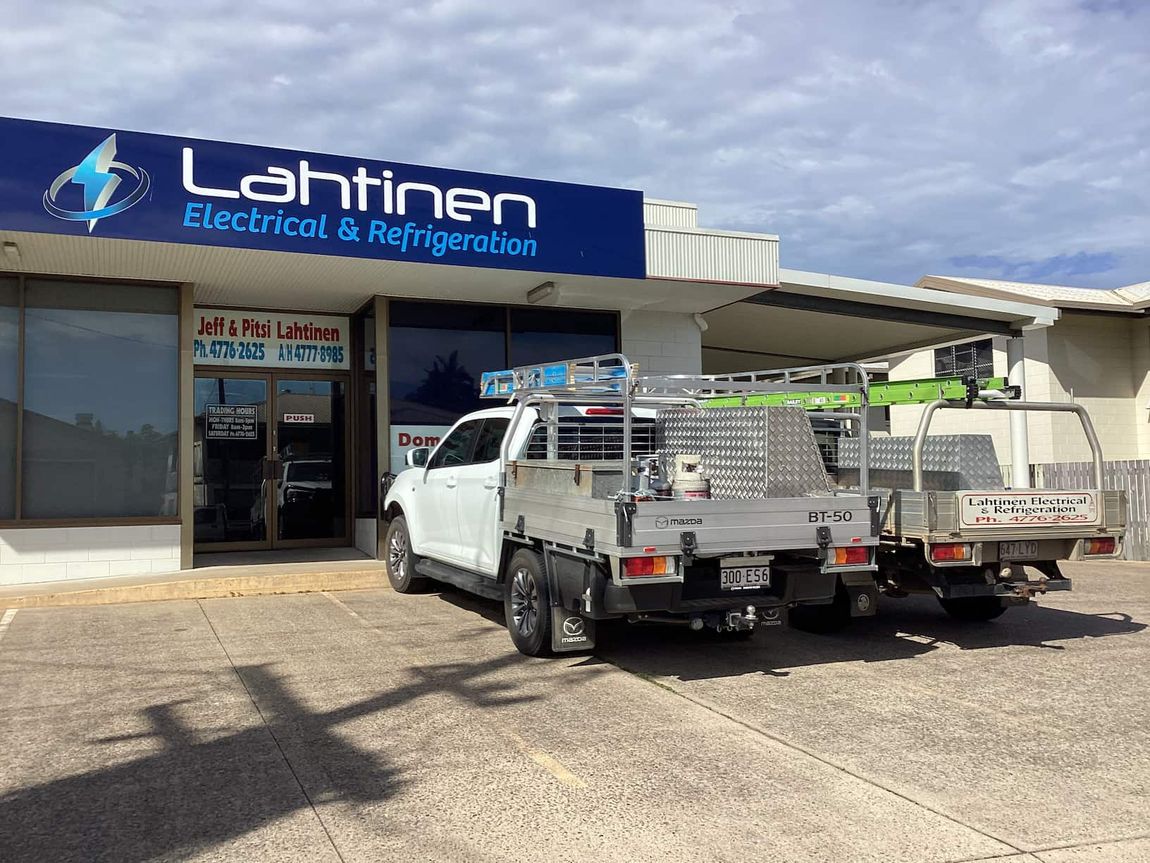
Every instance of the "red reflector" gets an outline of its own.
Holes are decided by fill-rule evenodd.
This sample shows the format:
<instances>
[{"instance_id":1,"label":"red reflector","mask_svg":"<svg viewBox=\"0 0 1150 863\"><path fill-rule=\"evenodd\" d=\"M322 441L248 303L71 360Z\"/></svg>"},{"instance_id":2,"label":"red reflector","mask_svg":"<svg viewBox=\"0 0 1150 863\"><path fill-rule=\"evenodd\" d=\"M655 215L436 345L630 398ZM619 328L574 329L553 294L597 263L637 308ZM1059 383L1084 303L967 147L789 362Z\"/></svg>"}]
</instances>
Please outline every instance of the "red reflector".
<instances>
[{"instance_id":1,"label":"red reflector","mask_svg":"<svg viewBox=\"0 0 1150 863\"><path fill-rule=\"evenodd\" d=\"M1085 554L1090 555L1104 555L1113 554L1116 549L1116 537L1101 537L1086 540Z\"/></svg>"},{"instance_id":2,"label":"red reflector","mask_svg":"<svg viewBox=\"0 0 1150 863\"><path fill-rule=\"evenodd\" d=\"M650 557L638 557L636 558L625 558L623 562L625 575L632 577L639 576L648 576L653 574L654 566L654 558Z\"/></svg>"},{"instance_id":3,"label":"red reflector","mask_svg":"<svg viewBox=\"0 0 1150 863\"><path fill-rule=\"evenodd\" d=\"M958 543L956 544L940 544L932 545L930 551L931 560L936 561L961 561L970 559L971 555L971 546L967 544Z\"/></svg>"},{"instance_id":4,"label":"red reflector","mask_svg":"<svg viewBox=\"0 0 1150 863\"><path fill-rule=\"evenodd\" d=\"M657 550L657 547L651 546L649 547L644 547L643 550L646 553L651 553Z\"/></svg>"},{"instance_id":5,"label":"red reflector","mask_svg":"<svg viewBox=\"0 0 1150 863\"><path fill-rule=\"evenodd\" d=\"M602 407L587 407L584 412L586 416L619 415L623 415L623 410L618 408Z\"/></svg>"}]
</instances>

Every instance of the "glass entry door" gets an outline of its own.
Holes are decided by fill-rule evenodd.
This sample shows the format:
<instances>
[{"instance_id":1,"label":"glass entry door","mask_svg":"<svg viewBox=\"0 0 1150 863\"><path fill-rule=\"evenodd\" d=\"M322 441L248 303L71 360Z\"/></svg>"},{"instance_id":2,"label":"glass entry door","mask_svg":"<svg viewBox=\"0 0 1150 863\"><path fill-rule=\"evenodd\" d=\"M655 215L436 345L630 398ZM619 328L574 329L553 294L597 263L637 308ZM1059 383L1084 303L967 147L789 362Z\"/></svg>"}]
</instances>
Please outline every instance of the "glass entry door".
<instances>
[{"instance_id":1,"label":"glass entry door","mask_svg":"<svg viewBox=\"0 0 1150 863\"><path fill-rule=\"evenodd\" d=\"M316 545L344 545L350 541L347 492L347 381L329 376L292 374L229 372L206 376L202 370L195 381L194 470L195 540L196 550L261 549Z\"/></svg>"},{"instance_id":2,"label":"glass entry door","mask_svg":"<svg viewBox=\"0 0 1150 863\"><path fill-rule=\"evenodd\" d=\"M348 533L347 468L345 455L346 419L346 383L329 379L290 379L277 377L275 381L274 485L275 543L344 540Z\"/></svg>"}]
</instances>

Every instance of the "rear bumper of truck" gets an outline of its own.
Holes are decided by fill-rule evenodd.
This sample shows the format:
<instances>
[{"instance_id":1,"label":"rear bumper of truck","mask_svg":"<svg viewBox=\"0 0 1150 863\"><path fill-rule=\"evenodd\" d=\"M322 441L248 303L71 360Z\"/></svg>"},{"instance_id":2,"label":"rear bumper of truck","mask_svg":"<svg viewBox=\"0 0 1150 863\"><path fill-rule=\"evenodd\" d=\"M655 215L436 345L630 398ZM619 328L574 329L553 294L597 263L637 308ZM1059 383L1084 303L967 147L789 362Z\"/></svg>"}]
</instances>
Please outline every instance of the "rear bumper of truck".
<instances>
[{"instance_id":1,"label":"rear bumper of truck","mask_svg":"<svg viewBox=\"0 0 1150 863\"><path fill-rule=\"evenodd\" d=\"M821 571L818 560L772 562L770 586L731 591L721 589L718 559L697 560L683 567L681 579L675 581L655 580L648 584L639 579L629 579L622 583L612 579L606 567L594 564L586 558L553 549L548 558L556 579L560 603L571 611L578 611L591 619L606 619L638 615L667 614L687 617L709 612L739 609L752 605L761 609L780 608L803 603L827 603L834 598L838 573ZM864 576L870 582L870 572Z\"/></svg>"},{"instance_id":2,"label":"rear bumper of truck","mask_svg":"<svg viewBox=\"0 0 1150 863\"><path fill-rule=\"evenodd\" d=\"M1014 562L1096 559L1111 559L1122 557L1122 540L1126 531L1127 509L1125 492L1113 490L997 492L910 491L899 489L891 493L882 521L882 537L889 542L917 542L922 544L928 560L937 567L1009 563L1008 545L1023 542L1035 543L1038 547L1028 552L1026 558L1015 558ZM977 495L1007 499L1035 495L1079 497L1090 501L1089 515L1082 515L1082 522L1038 523L1022 520L1012 523L968 524L969 501ZM930 559L931 546L970 544L973 556L950 563ZM1114 550L1101 554L1092 554L1087 541L1113 537Z\"/></svg>"},{"instance_id":3,"label":"rear bumper of truck","mask_svg":"<svg viewBox=\"0 0 1150 863\"><path fill-rule=\"evenodd\" d=\"M836 587L836 574L820 572L816 562L806 566L798 564L772 566L771 585L767 587L736 591L723 591L720 587L717 561L703 561L687 568L682 583L645 584L604 582L601 605L609 616L661 611L686 615L693 613L752 605L761 608L785 607L795 603L828 602L833 599Z\"/></svg>"}]
</instances>

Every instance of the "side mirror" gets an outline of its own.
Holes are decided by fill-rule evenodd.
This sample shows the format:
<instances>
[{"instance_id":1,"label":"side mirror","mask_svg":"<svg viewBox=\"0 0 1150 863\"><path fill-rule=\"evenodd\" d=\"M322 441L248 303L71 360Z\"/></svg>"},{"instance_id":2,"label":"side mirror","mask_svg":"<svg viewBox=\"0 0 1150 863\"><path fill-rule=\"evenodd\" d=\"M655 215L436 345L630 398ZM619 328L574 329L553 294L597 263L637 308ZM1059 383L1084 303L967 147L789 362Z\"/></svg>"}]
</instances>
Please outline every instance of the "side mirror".
<instances>
[{"instance_id":1,"label":"side mirror","mask_svg":"<svg viewBox=\"0 0 1150 863\"><path fill-rule=\"evenodd\" d=\"M419 447L409 450L405 455L405 465L409 467L425 467L430 457L431 449L428 447Z\"/></svg>"}]
</instances>

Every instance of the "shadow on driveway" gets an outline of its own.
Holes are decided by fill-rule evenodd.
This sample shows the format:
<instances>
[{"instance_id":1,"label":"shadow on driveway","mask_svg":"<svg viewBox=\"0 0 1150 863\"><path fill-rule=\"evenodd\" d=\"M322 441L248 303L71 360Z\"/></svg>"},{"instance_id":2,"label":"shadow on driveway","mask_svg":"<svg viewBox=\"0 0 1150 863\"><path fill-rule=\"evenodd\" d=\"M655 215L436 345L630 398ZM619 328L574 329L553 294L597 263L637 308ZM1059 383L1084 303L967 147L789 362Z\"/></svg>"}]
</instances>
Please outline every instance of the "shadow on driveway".
<instances>
[{"instance_id":1,"label":"shadow on driveway","mask_svg":"<svg viewBox=\"0 0 1150 863\"><path fill-rule=\"evenodd\" d=\"M263 664L236 669L259 707L264 723L208 740L198 738L196 729L180 720L180 701L153 705L142 711L150 726L149 733L94 740L95 745L149 737L161 744L154 754L0 795L0 862L114 861L118 863L179 858L231 840L321 801L376 802L396 794L406 783L375 748L366 751L332 732L340 724L378 712L398 708L425 694L449 692L479 708L533 700L507 691L510 684L476 679L522 659L513 653L491 662L455 663L412 669L413 682L327 712L308 712Z\"/></svg>"},{"instance_id":2,"label":"shadow on driveway","mask_svg":"<svg viewBox=\"0 0 1150 863\"><path fill-rule=\"evenodd\" d=\"M1059 651L1066 649L1065 641L1134 634L1148 627L1123 613L1090 614L1035 604L1010 609L999 619L982 623L960 622L949 617L931 596L912 596L900 599L884 599L875 617L854 619L842 632L826 635L809 634L783 626L762 628L750 642L733 642L678 626L611 621L598 623L596 656L587 657L581 665L596 664L604 659L635 673L692 680L757 673L784 677L796 668L848 661L885 662L916 657L935 651L943 642L965 650L1022 646ZM502 604L473 595L451 585L435 585L438 599L477 615L501 627L505 626ZM580 654L565 654L574 659Z\"/></svg>"},{"instance_id":3,"label":"shadow on driveway","mask_svg":"<svg viewBox=\"0 0 1150 863\"><path fill-rule=\"evenodd\" d=\"M875 617L854 619L842 632L825 635L808 634L784 626L763 629L749 642L721 643L680 627L635 625L606 627L607 634L596 653L629 670L641 674L674 676L686 681L756 673L783 677L802 667L850 661L885 662L917 657L938 649L941 643L967 650L1020 646L1059 651L1067 648L1066 641L1126 635L1142 631L1148 626L1122 613L1092 614L1035 605L1010 609L1001 618L983 623L964 623L948 617L931 597L917 596L884 601Z\"/></svg>"}]
</instances>

